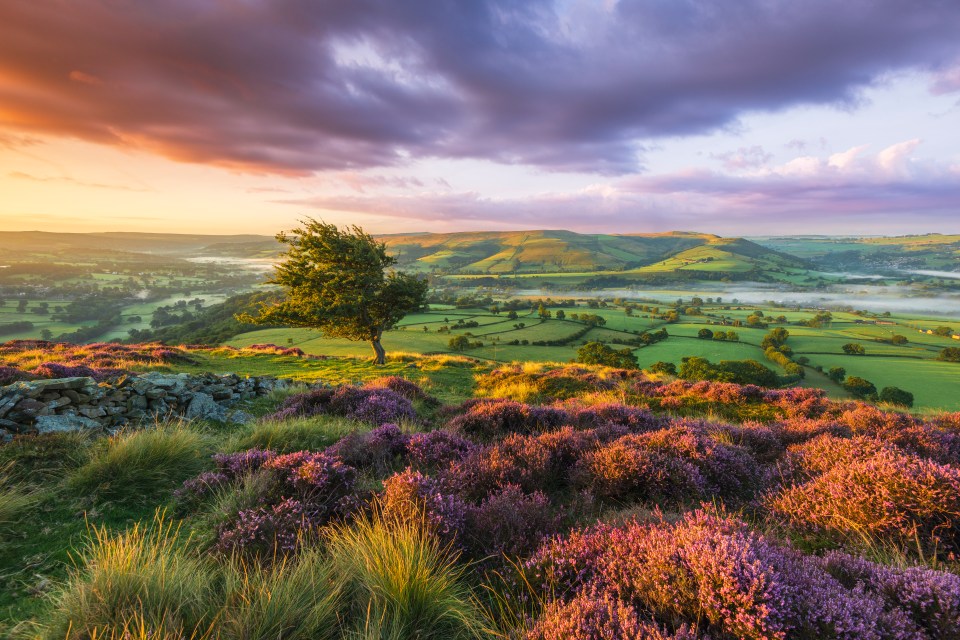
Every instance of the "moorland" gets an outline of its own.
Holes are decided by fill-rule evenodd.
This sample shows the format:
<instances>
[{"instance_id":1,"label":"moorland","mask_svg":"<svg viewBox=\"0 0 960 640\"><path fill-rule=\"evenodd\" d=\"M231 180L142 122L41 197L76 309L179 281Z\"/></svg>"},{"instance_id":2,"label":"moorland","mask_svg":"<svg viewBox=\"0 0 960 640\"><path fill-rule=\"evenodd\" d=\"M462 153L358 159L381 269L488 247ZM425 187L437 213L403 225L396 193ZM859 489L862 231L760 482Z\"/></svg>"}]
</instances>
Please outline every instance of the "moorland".
<instances>
[{"instance_id":1,"label":"moorland","mask_svg":"<svg viewBox=\"0 0 960 640\"><path fill-rule=\"evenodd\" d=\"M0 446L0 632L15 638L386 638L669 639L958 638L960 630L960 282L956 277L960 238L935 235L898 238L727 238L691 233L609 236L548 232L383 236L401 267L429 278L429 303L383 335L387 364L373 365L368 345L281 326L252 326L236 318L281 295L262 283L279 248L271 238L118 234L0 234L0 387L17 397L16 411L69 413L79 394L30 392L63 377L91 378L107 399L145 374L276 376L292 383L265 396L232 399L246 417L239 424L161 413L119 428L33 433L25 423ZM141 407L160 408L164 393L153 388Z\"/></svg>"}]
</instances>

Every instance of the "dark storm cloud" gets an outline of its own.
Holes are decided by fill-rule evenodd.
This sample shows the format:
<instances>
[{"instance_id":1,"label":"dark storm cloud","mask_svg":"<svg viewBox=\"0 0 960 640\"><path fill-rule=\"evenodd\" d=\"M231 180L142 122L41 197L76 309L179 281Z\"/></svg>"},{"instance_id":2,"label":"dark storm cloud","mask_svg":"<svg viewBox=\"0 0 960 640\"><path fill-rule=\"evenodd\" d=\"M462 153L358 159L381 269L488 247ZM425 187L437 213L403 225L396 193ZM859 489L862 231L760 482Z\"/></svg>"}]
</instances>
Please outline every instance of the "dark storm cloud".
<instances>
[{"instance_id":1,"label":"dark storm cloud","mask_svg":"<svg viewBox=\"0 0 960 640\"><path fill-rule=\"evenodd\" d=\"M292 173L401 164L410 157L481 158L546 168L614 174L635 171L643 143L665 137L701 133L735 125L740 113L781 109L804 103L856 104L857 91L893 69L918 68L943 73L938 91L952 87L950 65L960 51L960 4L954 1L856 0L740 0L727 2L624 0L605 11L599 2L553 4L547 1L233 0L7 0L0 4L0 125L25 132L69 136L106 144L138 146L173 159L272 173Z\"/></svg>"}]
</instances>

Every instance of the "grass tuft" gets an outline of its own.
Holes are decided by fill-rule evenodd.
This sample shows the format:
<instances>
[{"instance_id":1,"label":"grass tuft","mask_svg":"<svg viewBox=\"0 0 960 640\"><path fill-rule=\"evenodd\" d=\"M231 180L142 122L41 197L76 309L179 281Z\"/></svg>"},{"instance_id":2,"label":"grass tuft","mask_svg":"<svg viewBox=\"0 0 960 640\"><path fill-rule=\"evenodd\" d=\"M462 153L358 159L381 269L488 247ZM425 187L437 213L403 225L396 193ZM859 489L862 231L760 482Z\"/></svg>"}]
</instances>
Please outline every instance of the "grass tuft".
<instances>
[{"instance_id":1,"label":"grass tuft","mask_svg":"<svg viewBox=\"0 0 960 640\"><path fill-rule=\"evenodd\" d=\"M354 632L361 638L380 637L395 638L448 639L488 637L488 625L472 592L464 580L463 567L456 564L457 556L439 542L422 522L390 518L378 512L334 529L328 539L329 552L339 575L344 576L346 592L353 602L353 614L361 621Z\"/></svg>"},{"instance_id":2,"label":"grass tuft","mask_svg":"<svg viewBox=\"0 0 960 640\"><path fill-rule=\"evenodd\" d=\"M211 449L208 438L181 423L161 424L141 430L123 432L103 441L98 447L89 461L74 472L69 479L69 485L75 492L100 499L131 503L139 503L158 498L170 492L186 479L201 472L207 464Z\"/></svg>"}]
</instances>

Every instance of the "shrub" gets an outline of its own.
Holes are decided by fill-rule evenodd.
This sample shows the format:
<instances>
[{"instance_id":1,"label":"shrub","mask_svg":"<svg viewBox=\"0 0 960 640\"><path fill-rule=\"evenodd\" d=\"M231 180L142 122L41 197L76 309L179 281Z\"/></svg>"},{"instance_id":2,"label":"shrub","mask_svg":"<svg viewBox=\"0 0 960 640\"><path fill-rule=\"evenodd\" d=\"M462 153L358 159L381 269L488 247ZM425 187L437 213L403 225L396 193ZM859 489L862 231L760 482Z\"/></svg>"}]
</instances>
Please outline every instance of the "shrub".
<instances>
[{"instance_id":1,"label":"shrub","mask_svg":"<svg viewBox=\"0 0 960 640\"><path fill-rule=\"evenodd\" d=\"M470 508L467 513L467 525L465 529L466 546L478 559L493 554L499 556L503 554L514 557L530 553L537 547L543 538L556 532L559 520L553 515L549 498L541 492L526 493L514 485L509 485L490 495L477 506Z\"/></svg>"},{"instance_id":2,"label":"shrub","mask_svg":"<svg viewBox=\"0 0 960 640\"><path fill-rule=\"evenodd\" d=\"M941 361L954 362L960 362L960 348L956 347L947 347L939 352L937 359Z\"/></svg>"},{"instance_id":3,"label":"shrub","mask_svg":"<svg viewBox=\"0 0 960 640\"><path fill-rule=\"evenodd\" d=\"M515 433L531 433L557 427L567 420L567 415L564 411L547 407L532 406L509 400L471 400L460 406L459 413L448 424L449 429L467 436L484 440L491 440Z\"/></svg>"},{"instance_id":4,"label":"shrub","mask_svg":"<svg viewBox=\"0 0 960 640\"><path fill-rule=\"evenodd\" d=\"M916 550L923 554L960 553L960 470L890 449L879 448L873 453L857 452L837 457L837 463L825 463L826 471L804 483L788 487L768 497L767 504L773 513L798 530L831 536L838 542L849 541L872 544L876 541Z\"/></svg>"},{"instance_id":5,"label":"shrub","mask_svg":"<svg viewBox=\"0 0 960 640\"><path fill-rule=\"evenodd\" d=\"M409 437L401 431L396 424L384 424L366 433L353 433L346 436L325 450L328 455L338 458L347 464L359 469L365 469L369 468L382 472L389 468L398 460L405 462Z\"/></svg>"},{"instance_id":6,"label":"shrub","mask_svg":"<svg viewBox=\"0 0 960 640\"><path fill-rule=\"evenodd\" d=\"M384 386L361 388L345 385L335 390L327 389L316 389L303 393L294 394L286 398L275 412L267 416L268 420L284 420L294 417L308 417L327 413L377 425L404 420L411 421L417 417L412 404L406 397Z\"/></svg>"},{"instance_id":7,"label":"shrub","mask_svg":"<svg viewBox=\"0 0 960 640\"><path fill-rule=\"evenodd\" d=\"M419 638L426 640L483 638L488 625L464 579L463 570L456 563L457 556L447 548L420 522L375 514L371 516L362 516L349 525L338 526L330 535L327 544L336 572L345 579L345 595L349 600L354 619L365 620L376 626L376 637Z\"/></svg>"},{"instance_id":8,"label":"shrub","mask_svg":"<svg viewBox=\"0 0 960 640\"><path fill-rule=\"evenodd\" d=\"M555 604L547 608L547 619L561 604L588 595L631 607L643 618L669 621L688 635L692 624L712 638L850 638L911 637L901 613L884 611L884 601L857 588L849 589L822 569L817 560L776 545L749 530L743 523L717 510L700 510L685 514L676 524L662 522L647 525L631 522L619 527L601 525L548 542L524 565L525 579L541 596L550 594Z\"/></svg>"},{"instance_id":9,"label":"shrub","mask_svg":"<svg viewBox=\"0 0 960 640\"><path fill-rule=\"evenodd\" d=\"M578 363L600 365L626 369L638 369L638 361L631 348L616 350L600 342L589 342L578 349L576 357Z\"/></svg>"},{"instance_id":10,"label":"shrub","mask_svg":"<svg viewBox=\"0 0 960 640\"><path fill-rule=\"evenodd\" d=\"M909 392L893 386L889 386L883 388L878 395L878 401L906 407L912 407L914 402L914 395Z\"/></svg>"},{"instance_id":11,"label":"shrub","mask_svg":"<svg viewBox=\"0 0 960 640\"><path fill-rule=\"evenodd\" d=\"M446 490L442 482L409 469L392 476L384 481L384 490L381 495L379 505L384 515L390 519L409 520L428 527L432 532L448 542L457 541L463 535L466 519L467 505L457 496Z\"/></svg>"},{"instance_id":12,"label":"shrub","mask_svg":"<svg viewBox=\"0 0 960 640\"><path fill-rule=\"evenodd\" d=\"M409 463L416 469L424 470L439 469L446 466L450 463L462 460L477 448L475 444L470 441L454 433L444 430L438 430L429 432L412 434L407 443L407 455Z\"/></svg>"},{"instance_id":13,"label":"shrub","mask_svg":"<svg viewBox=\"0 0 960 640\"><path fill-rule=\"evenodd\" d=\"M0 365L0 386L6 386L19 381L27 381L35 379L37 377L30 373L14 367Z\"/></svg>"},{"instance_id":14,"label":"shrub","mask_svg":"<svg viewBox=\"0 0 960 640\"><path fill-rule=\"evenodd\" d=\"M398 376L384 376L367 382L364 386L366 388L386 388L411 401L422 401L431 405L438 404L438 401L420 388L417 384Z\"/></svg>"},{"instance_id":15,"label":"shrub","mask_svg":"<svg viewBox=\"0 0 960 640\"><path fill-rule=\"evenodd\" d=\"M677 370L676 365L671 362L659 361L650 366L649 372L653 373L658 373L670 375L677 375Z\"/></svg>"},{"instance_id":16,"label":"shrub","mask_svg":"<svg viewBox=\"0 0 960 640\"><path fill-rule=\"evenodd\" d=\"M856 398L864 399L868 399L876 396L877 390L874 384L861 377L855 376L849 376L842 384L843 388Z\"/></svg>"},{"instance_id":17,"label":"shrub","mask_svg":"<svg viewBox=\"0 0 960 640\"><path fill-rule=\"evenodd\" d=\"M168 424L130 432L123 432L104 441L88 462L74 471L69 480L72 487L76 492L104 499L126 502L144 502L162 496L189 477L198 473L206 466L209 444L206 438L182 425Z\"/></svg>"}]
</instances>

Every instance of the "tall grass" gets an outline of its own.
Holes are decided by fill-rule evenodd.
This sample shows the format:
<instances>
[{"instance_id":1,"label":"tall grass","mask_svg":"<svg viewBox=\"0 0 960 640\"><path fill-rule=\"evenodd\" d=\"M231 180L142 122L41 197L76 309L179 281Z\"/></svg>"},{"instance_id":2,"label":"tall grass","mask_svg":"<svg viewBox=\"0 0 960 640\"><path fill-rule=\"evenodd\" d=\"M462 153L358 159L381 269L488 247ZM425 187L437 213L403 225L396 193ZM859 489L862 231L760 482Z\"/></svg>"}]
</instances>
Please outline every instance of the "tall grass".
<instances>
[{"instance_id":1,"label":"tall grass","mask_svg":"<svg viewBox=\"0 0 960 640\"><path fill-rule=\"evenodd\" d=\"M231 444L237 451L253 448L269 449L281 453L286 453L304 450L315 451L322 450L331 445L347 434L360 430L368 430L370 426L343 418L331 416L317 416L308 418L296 418L284 420L266 420L253 425L248 432L237 437Z\"/></svg>"},{"instance_id":2,"label":"tall grass","mask_svg":"<svg viewBox=\"0 0 960 640\"><path fill-rule=\"evenodd\" d=\"M362 516L352 523L334 529L328 539L328 548L335 568L345 581L345 590L352 603L352 617L359 620L354 632L360 638L384 637L389 638L454 639L489 637L488 625L472 592L464 580L463 569L456 564L456 555L438 541L421 521L390 518L378 512L371 516Z\"/></svg>"},{"instance_id":3,"label":"tall grass","mask_svg":"<svg viewBox=\"0 0 960 640\"><path fill-rule=\"evenodd\" d=\"M208 438L192 430L184 423L169 423L135 431L123 432L102 442L89 461L74 472L69 479L69 486L77 492L99 498L124 502L141 502L159 497L170 491L188 478L199 473L207 464L211 448Z\"/></svg>"},{"instance_id":4,"label":"tall grass","mask_svg":"<svg viewBox=\"0 0 960 640\"><path fill-rule=\"evenodd\" d=\"M338 615L342 600L342 590L331 563L319 549L306 549L297 559L286 559L266 569L251 566L241 561L233 561L227 568L226 590L229 595L229 601L218 626L220 637L241 639L280 638L287 640L328 640L339 636Z\"/></svg>"},{"instance_id":5,"label":"tall grass","mask_svg":"<svg viewBox=\"0 0 960 640\"><path fill-rule=\"evenodd\" d=\"M4 529L18 521L20 516L39 502L43 491L20 484L8 484L0 478L0 535Z\"/></svg>"},{"instance_id":6,"label":"tall grass","mask_svg":"<svg viewBox=\"0 0 960 640\"><path fill-rule=\"evenodd\" d=\"M42 637L56 640L112 636L116 630L140 628L167 635L190 637L204 634L217 616L214 578L205 560L184 550L178 538L179 528L159 515L150 527L139 523L124 534L110 535L105 528L93 528L91 541L81 552L79 567L72 571L66 584L53 596L54 608L48 615Z\"/></svg>"}]
</instances>

